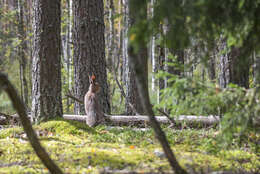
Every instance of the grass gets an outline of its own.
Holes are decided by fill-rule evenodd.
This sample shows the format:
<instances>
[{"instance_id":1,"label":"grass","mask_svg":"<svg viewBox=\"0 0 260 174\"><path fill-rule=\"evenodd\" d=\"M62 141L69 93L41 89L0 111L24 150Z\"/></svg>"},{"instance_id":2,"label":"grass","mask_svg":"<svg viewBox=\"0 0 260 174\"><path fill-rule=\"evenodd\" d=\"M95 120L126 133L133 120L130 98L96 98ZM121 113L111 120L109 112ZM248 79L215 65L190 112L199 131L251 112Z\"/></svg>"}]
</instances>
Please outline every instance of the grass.
<instances>
[{"instance_id":1,"label":"grass","mask_svg":"<svg viewBox=\"0 0 260 174\"><path fill-rule=\"evenodd\" d=\"M104 169L119 170L123 169L140 172L157 172L161 171L170 172L170 167L167 161L164 157L158 157L154 151L161 151L160 145L155 138L152 130L144 131L134 131L126 126L121 129L112 129L108 130L106 126L99 126L93 129L86 126L85 124L73 121L66 121L62 119L56 119L33 126L39 135L41 142L52 157L65 173L98 173ZM203 129L197 130L188 129L184 130L175 130L164 128L172 148L182 166L188 170L203 171L206 173L209 171L219 171L228 170L235 171L239 170L251 172L260 172L256 170L260 167L260 153L253 150L250 146L242 148L236 144L227 149L223 149L216 135L216 130L212 129L207 130ZM0 130L0 173L48 173L48 171L41 163L33 151L24 134L22 128L16 127L7 129Z\"/></svg>"}]
</instances>

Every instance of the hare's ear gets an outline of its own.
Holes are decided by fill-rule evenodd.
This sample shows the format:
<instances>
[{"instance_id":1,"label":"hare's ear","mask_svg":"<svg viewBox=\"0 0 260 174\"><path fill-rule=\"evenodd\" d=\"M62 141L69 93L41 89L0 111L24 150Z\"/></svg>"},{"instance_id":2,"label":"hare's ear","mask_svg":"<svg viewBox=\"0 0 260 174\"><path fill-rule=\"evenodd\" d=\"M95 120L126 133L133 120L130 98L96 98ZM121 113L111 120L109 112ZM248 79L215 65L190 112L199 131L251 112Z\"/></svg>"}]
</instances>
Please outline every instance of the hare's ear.
<instances>
[{"instance_id":1,"label":"hare's ear","mask_svg":"<svg viewBox=\"0 0 260 174\"><path fill-rule=\"evenodd\" d=\"M92 85L95 81L95 77L96 79L95 75L91 75L93 76L89 76L90 85L91 83Z\"/></svg>"},{"instance_id":2,"label":"hare's ear","mask_svg":"<svg viewBox=\"0 0 260 174\"><path fill-rule=\"evenodd\" d=\"M92 79L90 75L89 77L89 83L91 84L92 83Z\"/></svg>"}]
</instances>

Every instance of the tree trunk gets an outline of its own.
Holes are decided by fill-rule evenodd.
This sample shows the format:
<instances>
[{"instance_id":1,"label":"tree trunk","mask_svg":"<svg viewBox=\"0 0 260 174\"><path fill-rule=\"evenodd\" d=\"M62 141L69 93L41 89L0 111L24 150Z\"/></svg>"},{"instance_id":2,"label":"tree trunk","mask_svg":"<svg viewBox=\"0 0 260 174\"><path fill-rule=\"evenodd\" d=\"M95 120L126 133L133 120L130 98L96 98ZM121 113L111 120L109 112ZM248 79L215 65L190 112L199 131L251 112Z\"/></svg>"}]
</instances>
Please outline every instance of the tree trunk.
<instances>
[{"instance_id":1,"label":"tree trunk","mask_svg":"<svg viewBox=\"0 0 260 174\"><path fill-rule=\"evenodd\" d=\"M253 56L254 60L254 66L253 64L254 74L254 86L258 86L259 88L260 82L260 55L259 55L254 52Z\"/></svg>"},{"instance_id":2,"label":"tree trunk","mask_svg":"<svg viewBox=\"0 0 260 174\"><path fill-rule=\"evenodd\" d=\"M130 0L122 0L122 6L123 20L123 24L122 41L122 60L122 80L125 85L126 83L126 75L125 77L126 64L128 57L127 47L128 43L128 36L129 20L129 16L128 1Z\"/></svg>"},{"instance_id":3,"label":"tree trunk","mask_svg":"<svg viewBox=\"0 0 260 174\"><path fill-rule=\"evenodd\" d=\"M215 71L216 67L215 56L214 55L210 57L207 70L209 75L209 78L212 82L215 81L216 77L216 69Z\"/></svg>"},{"instance_id":4,"label":"tree trunk","mask_svg":"<svg viewBox=\"0 0 260 174\"><path fill-rule=\"evenodd\" d=\"M238 85L239 86L246 88L249 88L249 73L250 63L248 58L241 58L240 48L234 47L232 47L230 53L229 52L230 70L231 74L230 78L230 82Z\"/></svg>"},{"instance_id":5,"label":"tree trunk","mask_svg":"<svg viewBox=\"0 0 260 174\"><path fill-rule=\"evenodd\" d=\"M143 109L149 116L150 114L149 120L155 132L156 137L159 141L170 164L174 172L178 174L185 174L187 173L179 164L176 158L171 149L166 137L164 133L161 129L159 124L156 120L153 112L149 97L147 77L147 53L146 42L143 36L141 40L139 35L139 41L134 40L131 42L135 42L137 48L133 48L133 43L129 44L128 48L131 66L136 73L136 77L138 92L140 98L140 102ZM147 17L146 2L145 0L142 1L138 0L132 0L130 4L130 12L131 26L142 23ZM138 8L134 6L138 4ZM136 8L141 10L136 11Z\"/></svg>"},{"instance_id":6,"label":"tree trunk","mask_svg":"<svg viewBox=\"0 0 260 174\"><path fill-rule=\"evenodd\" d=\"M150 57L152 64L152 83L151 81L152 90L153 92L157 92L155 91L156 89L156 82L155 73L157 72L157 68L158 64L156 59L155 56L155 37L153 34L150 39L149 57ZM155 0L150 0L150 17L152 18L154 15L154 8Z\"/></svg>"},{"instance_id":7,"label":"tree trunk","mask_svg":"<svg viewBox=\"0 0 260 174\"><path fill-rule=\"evenodd\" d=\"M114 66L114 62L115 40L115 36L114 19L115 11L114 4L113 0L109 0L105 3L107 3L108 17L108 24L109 22L107 41L107 61L108 67L112 72L112 66Z\"/></svg>"},{"instance_id":8,"label":"tree trunk","mask_svg":"<svg viewBox=\"0 0 260 174\"><path fill-rule=\"evenodd\" d=\"M62 109L61 86L61 44L61 40L60 36L61 30L60 26L61 22L61 17L60 0L34 0L34 47L32 67L32 115L35 121L42 121L40 120L58 116L62 116Z\"/></svg>"},{"instance_id":9,"label":"tree trunk","mask_svg":"<svg viewBox=\"0 0 260 174\"><path fill-rule=\"evenodd\" d=\"M65 16L66 21L65 23L65 27L62 28L64 31L61 32L65 34L62 36L63 62L65 71L64 76L64 80L63 84L66 85L66 90L72 91L71 90L71 85L72 81L71 74L71 63L72 65L71 56L72 56L71 49L71 42L72 30L71 32L72 26L72 20L71 16L72 12L72 1L68 0L66 0L65 7L66 9L64 10L62 15ZM70 108L71 102L70 98L67 98L66 101L66 111L67 113L70 112Z\"/></svg>"},{"instance_id":10,"label":"tree trunk","mask_svg":"<svg viewBox=\"0 0 260 174\"><path fill-rule=\"evenodd\" d=\"M241 58L240 48L235 47L231 47L229 52L227 51L227 47L225 39L221 39L218 50L220 54L220 60L219 67L220 71L219 78L219 83L220 87L224 88L230 83L232 83L242 87L248 88L249 86L249 71L250 63L249 59L245 58ZM225 52L223 53L220 52Z\"/></svg>"},{"instance_id":11,"label":"tree trunk","mask_svg":"<svg viewBox=\"0 0 260 174\"><path fill-rule=\"evenodd\" d=\"M163 48L160 44L157 48L158 48L158 71L163 71L164 69L165 61L165 57L164 46ZM161 89L162 91L165 87L164 79L160 78L158 81L158 85L157 100L158 100L157 103L160 103L161 99L162 101L161 96Z\"/></svg>"},{"instance_id":12,"label":"tree trunk","mask_svg":"<svg viewBox=\"0 0 260 174\"><path fill-rule=\"evenodd\" d=\"M24 12L23 8L24 4L22 0L17 0L17 9L18 27L18 37L20 41L20 43L18 47L18 52L20 67L20 73L21 89L22 99L25 105L26 109L28 109L28 87L26 77L26 64L27 66L26 53L27 49L25 32L24 19Z\"/></svg>"},{"instance_id":13,"label":"tree trunk","mask_svg":"<svg viewBox=\"0 0 260 174\"><path fill-rule=\"evenodd\" d=\"M217 54L219 58L220 62L219 63L219 85L222 89L223 88L227 87L228 83L230 83L230 71L228 55L225 50L226 49L227 49L226 45L226 41L222 39L220 39L220 40L217 47ZM225 53L220 53L223 52Z\"/></svg>"},{"instance_id":14,"label":"tree trunk","mask_svg":"<svg viewBox=\"0 0 260 174\"><path fill-rule=\"evenodd\" d=\"M142 114L144 113L142 108L140 104L140 98L137 89L137 85L135 79L135 73L133 69L131 67L129 62L128 49L129 43L128 32L129 28L131 25L130 23L133 19L130 18L131 13L129 10L129 0L125 0L123 1L124 7L124 31L123 60L123 65L124 73L123 71L124 80L126 88L126 98L125 111L127 115L131 115L135 114L129 104L130 102L136 110L138 114ZM144 62L143 66L148 64ZM144 66L145 69L147 69L147 66ZM141 51L140 54L142 54ZM129 102L129 103L127 102L128 100Z\"/></svg>"},{"instance_id":15,"label":"tree trunk","mask_svg":"<svg viewBox=\"0 0 260 174\"><path fill-rule=\"evenodd\" d=\"M100 105L104 113L110 113L110 107L108 91L107 79L105 57L105 50L104 27L104 9L102 0L94 0L84 1L76 0L73 2L74 20L74 40L73 38L74 46L74 75L75 85L74 92L76 97L82 100L88 89L89 83L89 75L95 74L97 78L97 82L101 85L101 90L99 94L100 101ZM84 106L76 102L75 105L74 112L77 114L84 113Z\"/></svg>"}]
</instances>

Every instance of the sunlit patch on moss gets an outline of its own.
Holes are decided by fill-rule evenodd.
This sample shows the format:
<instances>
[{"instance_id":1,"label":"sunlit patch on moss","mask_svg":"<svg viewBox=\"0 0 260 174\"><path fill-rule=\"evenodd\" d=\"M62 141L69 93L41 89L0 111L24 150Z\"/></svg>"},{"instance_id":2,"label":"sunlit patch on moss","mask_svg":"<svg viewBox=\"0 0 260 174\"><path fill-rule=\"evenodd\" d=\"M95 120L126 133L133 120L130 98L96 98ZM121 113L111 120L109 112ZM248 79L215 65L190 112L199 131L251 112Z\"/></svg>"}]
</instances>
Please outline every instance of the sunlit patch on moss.
<instances>
[{"instance_id":1,"label":"sunlit patch on moss","mask_svg":"<svg viewBox=\"0 0 260 174\"><path fill-rule=\"evenodd\" d=\"M112 170L119 170L126 169L132 171L148 172L153 171L163 171L167 172L171 169L166 159L158 156L154 153L157 150L162 151L158 142L155 138L152 130L144 131L134 131L130 128L125 127L118 129L109 129L105 126L99 126L95 128L90 128L83 123L67 121L60 119L56 119L34 126L36 132L45 132L39 136L41 142L51 156L64 172L69 173L98 173L106 168ZM237 146L232 147L228 150L220 149L218 146L217 141L214 135L215 130L174 130L165 128L166 134L180 164L187 169L192 168L197 171L204 171L233 170L240 169L244 171L255 171L260 164L259 157L250 149L246 152L237 148ZM0 140L0 164L5 164L0 167L0 173L38 173L49 173L35 154L26 138L22 137L23 132L23 128L11 128L1 131Z\"/></svg>"}]
</instances>

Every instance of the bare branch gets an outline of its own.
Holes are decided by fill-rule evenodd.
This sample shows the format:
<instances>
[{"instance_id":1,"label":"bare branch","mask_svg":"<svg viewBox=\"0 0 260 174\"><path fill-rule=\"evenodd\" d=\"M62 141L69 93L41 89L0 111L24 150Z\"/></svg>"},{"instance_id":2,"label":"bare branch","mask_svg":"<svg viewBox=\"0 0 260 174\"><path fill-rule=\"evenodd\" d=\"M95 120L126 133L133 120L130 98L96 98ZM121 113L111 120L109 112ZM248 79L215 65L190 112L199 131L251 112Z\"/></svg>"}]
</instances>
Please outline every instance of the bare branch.
<instances>
[{"instance_id":1,"label":"bare branch","mask_svg":"<svg viewBox=\"0 0 260 174\"><path fill-rule=\"evenodd\" d=\"M172 125L170 126L172 126L176 125L176 123L174 119L170 117L171 116L162 110L163 109L157 108L158 111L162 114L168 118Z\"/></svg>"},{"instance_id":2,"label":"bare branch","mask_svg":"<svg viewBox=\"0 0 260 174\"><path fill-rule=\"evenodd\" d=\"M120 90L121 94L125 99L126 103L129 105L132 110L136 115L140 115L137 111L134 106L128 99L126 96L126 95L122 86L118 80L117 77L115 68L112 66L113 73L113 77L116 82L116 83L118 86Z\"/></svg>"},{"instance_id":3,"label":"bare branch","mask_svg":"<svg viewBox=\"0 0 260 174\"><path fill-rule=\"evenodd\" d=\"M64 96L66 96L80 103L80 104L84 104L84 101L83 101L76 97L72 95L72 94L69 90L69 93Z\"/></svg>"},{"instance_id":4,"label":"bare branch","mask_svg":"<svg viewBox=\"0 0 260 174\"><path fill-rule=\"evenodd\" d=\"M154 131L157 139L158 139L169 162L173 170L176 174L187 174L187 171L182 168L179 164L169 144L165 134L162 130L157 120L155 119L153 109L152 111L152 106L150 102L148 89L148 85L146 83L146 74L143 69L142 59L146 58L144 57L140 57L134 52L134 48L130 45L128 49L130 60L131 65L135 71L136 75L137 87L141 100L142 107L149 116L149 120Z\"/></svg>"}]
</instances>

